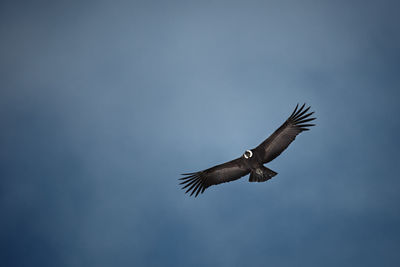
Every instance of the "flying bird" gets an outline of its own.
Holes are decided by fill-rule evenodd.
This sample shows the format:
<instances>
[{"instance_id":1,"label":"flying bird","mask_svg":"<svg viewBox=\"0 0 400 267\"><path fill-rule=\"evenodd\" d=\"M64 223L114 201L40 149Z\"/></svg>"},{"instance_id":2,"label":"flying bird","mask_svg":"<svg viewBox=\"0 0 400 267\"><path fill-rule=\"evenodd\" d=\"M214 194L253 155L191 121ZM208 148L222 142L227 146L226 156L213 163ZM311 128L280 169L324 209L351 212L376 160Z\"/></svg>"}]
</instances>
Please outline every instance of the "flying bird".
<instances>
[{"instance_id":1,"label":"flying bird","mask_svg":"<svg viewBox=\"0 0 400 267\"><path fill-rule=\"evenodd\" d=\"M316 119L315 117L309 118L315 112L308 112L310 107L305 108L305 103L299 109L297 104L294 110L287 120L270 136L254 149L246 150L242 156L231 161L197 172L181 174L186 176L179 179L183 181L179 184L183 186L182 189L186 189L186 193L190 192L190 196L195 195L195 197L204 192L206 188L215 185L236 180L250 173L249 182L264 182L274 177L278 173L262 165L271 161L277 157L288 147L290 143L294 141L297 135L303 131L310 130L306 127L314 126L316 125L307 123Z\"/></svg>"}]
</instances>

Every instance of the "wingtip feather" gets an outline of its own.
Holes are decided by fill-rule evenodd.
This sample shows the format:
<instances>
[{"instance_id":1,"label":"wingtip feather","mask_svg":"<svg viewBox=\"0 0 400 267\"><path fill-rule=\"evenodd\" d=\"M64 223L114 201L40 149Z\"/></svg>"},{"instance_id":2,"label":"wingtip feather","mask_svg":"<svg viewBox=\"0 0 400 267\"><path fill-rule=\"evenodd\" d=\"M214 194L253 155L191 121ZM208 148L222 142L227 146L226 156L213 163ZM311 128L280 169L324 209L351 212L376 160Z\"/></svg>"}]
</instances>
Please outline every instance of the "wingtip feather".
<instances>
[{"instance_id":1,"label":"wingtip feather","mask_svg":"<svg viewBox=\"0 0 400 267\"><path fill-rule=\"evenodd\" d=\"M191 172L193 173L183 173L180 175L193 175L197 173L195 172Z\"/></svg>"},{"instance_id":2,"label":"wingtip feather","mask_svg":"<svg viewBox=\"0 0 400 267\"><path fill-rule=\"evenodd\" d=\"M200 181L198 180L190 186L186 191L185 193L187 193L193 189L199 182L200 184ZM191 196L193 193L192 191Z\"/></svg>"},{"instance_id":3,"label":"wingtip feather","mask_svg":"<svg viewBox=\"0 0 400 267\"><path fill-rule=\"evenodd\" d=\"M179 180L184 180L178 184L182 186L180 189L185 190L185 194L189 193L191 197L192 196L196 197L200 194L203 193L206 188L202 179L202 177L201 172L195 172L191 173L186 173L181 175L189 175L185 177L179 178Z\"/></svg>"},{"instance_id":4,"label":"wingtip feather","mask_svg":"<svg viewBox=\"0 0 400 267\"><path fill-rule=\"evenodd\" d=\"M297 103L295 108L291 115L289 116L290 118L293 117L297 110L299 104Z\"/></svg>"}]
</instances>

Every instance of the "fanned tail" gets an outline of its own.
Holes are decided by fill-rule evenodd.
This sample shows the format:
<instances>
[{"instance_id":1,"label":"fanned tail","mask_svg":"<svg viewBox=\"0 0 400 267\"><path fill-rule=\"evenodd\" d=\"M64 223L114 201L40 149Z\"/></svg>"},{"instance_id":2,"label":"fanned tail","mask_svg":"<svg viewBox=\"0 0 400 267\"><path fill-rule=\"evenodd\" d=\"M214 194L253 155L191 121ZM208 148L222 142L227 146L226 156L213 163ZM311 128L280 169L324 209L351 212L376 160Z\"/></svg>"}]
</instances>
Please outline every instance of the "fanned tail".
<instances>
[{"instance_id":1,"label":"fanned tail","mask_svg":"<svg viewBox=\"0 0 400 267\"><path fill-rule=\"evenodd\" d=\"M264 182L270 179L276 175L278 174L274 171L264 166L263 166L259 168L258 168L254 171L252 171L249 178L249 182Z\"/></svg>"}]
</instances>

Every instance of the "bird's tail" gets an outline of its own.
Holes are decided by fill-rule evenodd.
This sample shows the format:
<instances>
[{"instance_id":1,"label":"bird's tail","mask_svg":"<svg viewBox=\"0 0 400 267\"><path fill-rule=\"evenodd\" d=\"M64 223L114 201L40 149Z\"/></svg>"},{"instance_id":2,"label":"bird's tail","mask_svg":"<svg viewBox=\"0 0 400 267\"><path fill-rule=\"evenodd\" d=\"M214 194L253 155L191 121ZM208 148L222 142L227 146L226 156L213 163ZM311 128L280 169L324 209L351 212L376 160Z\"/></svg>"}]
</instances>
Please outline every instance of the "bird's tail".
<instances>
[{"instance_id":1,"label":"bird's tail","mask_svg":"<svg viewBox=\"0 0 400 267\"><path fill-rule=\"evenodd\" d=\"M266 166L261 166L255 170L251 171L249 182L264 182L270 179L274 176L278 174L277 173L270 169L265 167Z\"/></svg>"}]
</instances>

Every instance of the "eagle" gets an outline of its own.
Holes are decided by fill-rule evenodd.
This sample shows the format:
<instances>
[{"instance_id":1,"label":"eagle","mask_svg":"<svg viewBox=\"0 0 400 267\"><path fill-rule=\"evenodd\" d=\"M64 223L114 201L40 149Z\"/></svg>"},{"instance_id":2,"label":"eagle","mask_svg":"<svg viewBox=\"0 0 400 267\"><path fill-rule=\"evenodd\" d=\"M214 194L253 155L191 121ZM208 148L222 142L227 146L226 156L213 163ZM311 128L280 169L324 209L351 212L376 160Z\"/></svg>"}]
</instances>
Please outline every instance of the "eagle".
<instances>
[{"instance_id":1,"label":"eagle","mask_svg":"<svg viewBox=\"0 0 400 267\"><path fill-rule=\"evenodd\" d=\"M190 196L194 195L196 197L210 186L232 181L236 180L250 173L249 182L265 182L278 174L263 165L273 160L281 154L295 139L298 134L310 129L306 127L316 126L309 123L317 118L309 117L315 112L309 112L310 106L305 109L305 103L300 107L298 103L294 110L287 120L271 135L259 145L255 148L246 150L242 156L231 161L209 168L205 170L191 173L183 173L184 177L180 178L182 189L186 189L186 193L190 192Z\"/></svg>"}]
</instances>

